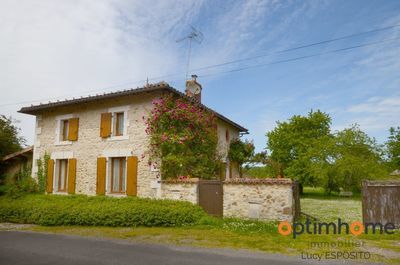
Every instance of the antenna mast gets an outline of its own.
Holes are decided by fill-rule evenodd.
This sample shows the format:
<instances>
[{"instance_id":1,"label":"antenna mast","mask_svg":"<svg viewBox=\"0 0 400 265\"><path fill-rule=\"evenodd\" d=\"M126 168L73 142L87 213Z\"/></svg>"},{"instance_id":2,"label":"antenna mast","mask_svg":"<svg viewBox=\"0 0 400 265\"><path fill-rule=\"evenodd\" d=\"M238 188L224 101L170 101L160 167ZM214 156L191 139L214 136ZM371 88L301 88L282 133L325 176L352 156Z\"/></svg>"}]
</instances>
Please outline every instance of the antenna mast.
<instances>
[{"instance_id":1,"label":"antenna mast","mask_svg":"<svg viewBox=\"0 0 400 265\"><path fill-rule=\"evenodd\" d=\"M191 32L186 36L180 39L176 40L177 43L185 40L188 39L189 43L188 52L188 56L186 68L186 79L188 79L189 69L190 65L191 53L192 42L193 40L197 42L199 44L202 42L203 38L203 34L195 28L192 25L191 27Z\"/></svg>"}]
</instances>

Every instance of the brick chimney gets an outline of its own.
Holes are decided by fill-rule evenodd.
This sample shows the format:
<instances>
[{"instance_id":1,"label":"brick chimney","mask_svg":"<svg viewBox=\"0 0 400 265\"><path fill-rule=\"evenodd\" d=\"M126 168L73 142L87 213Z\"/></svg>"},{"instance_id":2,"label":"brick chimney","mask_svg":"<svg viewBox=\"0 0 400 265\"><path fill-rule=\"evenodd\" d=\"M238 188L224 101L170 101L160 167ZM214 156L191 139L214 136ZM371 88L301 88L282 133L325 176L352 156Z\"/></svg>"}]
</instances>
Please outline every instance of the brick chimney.
<instances>
[{"instance_id":1,"label":"brick chimney","mask_svg":"<svg viewBox=\"0 0 400 265\"><path fill-rule=\"evenodd\" d=\"M197 75L191 75L192 79L186 81L186 87L185 92L187 96L192 98L196 100L197 102L201 103L201 97L202 87L197 81Z\"/></svg>"}]
</instances>

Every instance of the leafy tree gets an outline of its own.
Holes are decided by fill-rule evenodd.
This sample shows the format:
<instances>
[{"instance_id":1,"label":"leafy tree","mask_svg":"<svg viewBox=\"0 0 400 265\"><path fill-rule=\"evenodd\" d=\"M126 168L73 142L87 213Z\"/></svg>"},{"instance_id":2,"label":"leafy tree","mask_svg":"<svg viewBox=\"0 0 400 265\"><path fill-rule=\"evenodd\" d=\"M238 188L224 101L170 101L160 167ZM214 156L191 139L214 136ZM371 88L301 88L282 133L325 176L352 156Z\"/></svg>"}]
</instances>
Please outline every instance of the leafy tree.
<instances>
[{"instance_id":1,"label":"leafy tree","mask_svg":"<svg viewBox=\"0 0 400 265\"><path fill-rule=\"evenodd\" d=\"M367 179L376 179L381 178L387 175L387 170L382 160L382 147L377 144L375 139L371 138L365 133L361 131L358 125L354 125L351 127L335 133L335 144L331 150L333 160L326 169L326 173L321 175L324 185L326 192L337 191L341 188L345 190L351 190L357 192L361 191L361 181Z\"/></svg>"},{"instance_id":2,"label":"leafy tree","mask_svg":"<svg viewBox=\"0 0 400 265\"><path fill-rule=\"evenodd\" d=\"M252 161L252 157L254 156L254 152L255 148L253 142L247 140L243 141L240 139L235 139L237 140L233 140L230 144L228 155L230 161L238 163L239 167L239 171L240 177L242 177L243 171L243 166L244 164Z\"/></svg>"},{"instance_id":3,"label":"leafy tree","mask_svg":"<svg viewBox=\"0 0 400 265\"><path fill-rule=\"evenodd\" d=\"M25 142L25 139L18 134L20 129L13 123L17 122L10 117L8 119L5 115L0 115L0 158L1 158L11 153L21 150Z\"/></svg>"},{"instance_id":4,"label":"leafy tree","mask_svg":"<svg viewBox=\"0 0 400 265\"><path fill-rule=\"evenodd\" d=\"M306 117L295 115L286 122L278 122L276 128L272 131L267 133L268 140L267 146L271 152L269 159L276 162L280 166L279 175L285 175L300 181L301 185L322 186L328 193L342 189L347 190L359 191L361 187L361 181L364 179L374 179L383 177L387 174L387 170L382 160L382 147L377 144L375 140L371 138L356 125L335 133L331 133L330 127L331 121L329 115L318 110L315 112L311 111Z\"/></svg>"},{"instance_id":5,"label":"leafy tree","mask_svg":"<svg viewBox=\"0 0 400 265\"><path fill-rule=\"evenodd\" d=\"M2 162L2 158L7 155L13 153L22 149L22 145L25 143L25 139L18 134L20 129L15 125L16 121L9 117L8 119L5 115L0 115L0 185L4 185L5 180L4 171L4 167Z\"/></svg>"},{"instance_id":6,"label":"leafy tree","mask_svg":"<svg viewBox=\"0 0 400 265\"><path fill-rule=\"evenodd\" d=\"M400 127L395 128L392 126L389 130L390 135L388 140L386 143L387 152L390 164L393 169L400 169Z\"/></svg>"},{"instance_id":7,"label":"leafy tree","mask_svg":"<svg viewBox=\"0 0 400 265\"><path fill-rule=\"evenodd\" d=\"M267 133L268 140L267 147L271 152L270 159L279 165L279 175L292 177L298 180L305 185L316 185L318 176L314 174L313 164L325 164L328 159L328 153L324 151L326 149L325 145L333 140L333 136L330 132L331 119L328 114L318 111L310 111L307 116L296 115L292 117L286 122L277 122L277 127L273 130Z\"/></svg>"}]
</instances>

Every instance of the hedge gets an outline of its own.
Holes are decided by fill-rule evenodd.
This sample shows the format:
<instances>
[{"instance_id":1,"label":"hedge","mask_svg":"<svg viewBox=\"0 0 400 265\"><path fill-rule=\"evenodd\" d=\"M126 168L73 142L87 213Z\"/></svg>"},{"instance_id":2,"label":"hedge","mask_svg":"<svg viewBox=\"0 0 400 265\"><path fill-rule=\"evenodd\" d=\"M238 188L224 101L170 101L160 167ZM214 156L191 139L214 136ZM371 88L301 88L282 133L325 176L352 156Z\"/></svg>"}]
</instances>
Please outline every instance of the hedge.
<instances>
[{"instance_id":1,"label":"hedge","mask_svg":"<svg viewBox=\"0 0 400 265\"><path fill-rule=\"evenodd\" d=\"M206 216L205 212L199 207L188 202L165 200L158 200L138 198L114 198L102 196L96 197L92 197L80 195L67 196L55 195L27 195L16 199L4 196L0 197L0 222L5 222L35 224L47 226L70 225L95 226L163 226L167 227L176 226L189 225L197 223L202 217Z\"/></svg>"}]
</instances>

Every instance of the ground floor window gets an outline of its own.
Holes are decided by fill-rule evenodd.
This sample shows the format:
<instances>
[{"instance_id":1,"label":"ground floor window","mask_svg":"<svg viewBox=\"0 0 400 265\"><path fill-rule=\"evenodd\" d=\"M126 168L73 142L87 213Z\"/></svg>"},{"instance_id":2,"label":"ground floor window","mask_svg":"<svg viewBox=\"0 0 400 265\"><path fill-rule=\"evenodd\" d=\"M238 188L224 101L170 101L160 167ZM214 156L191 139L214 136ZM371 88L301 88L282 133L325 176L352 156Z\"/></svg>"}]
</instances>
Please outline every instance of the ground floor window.
<instances>
[{"instance_id":1,"label":"ground floor window","mask_svg":"<svg viewBox=\"0 0 400 265\"><path fill-rule=\"evenodd\" d=\"M125 193L126 191L126 158L124 157L113 157L115 158L111 158L111 193Z\"/></svg>"},{"instance_id":2,"label":"ground floor window","mask_svg":"<svg viewBox=\"0 0 400 265\"><path fill-rule=\"evenodd\" d=\"M57 185L56 186L58 192L66 192L67 188L68 167L68 159L59 159L61 160L57 160L56 180Z\"/></svg>"}]
</instances>

